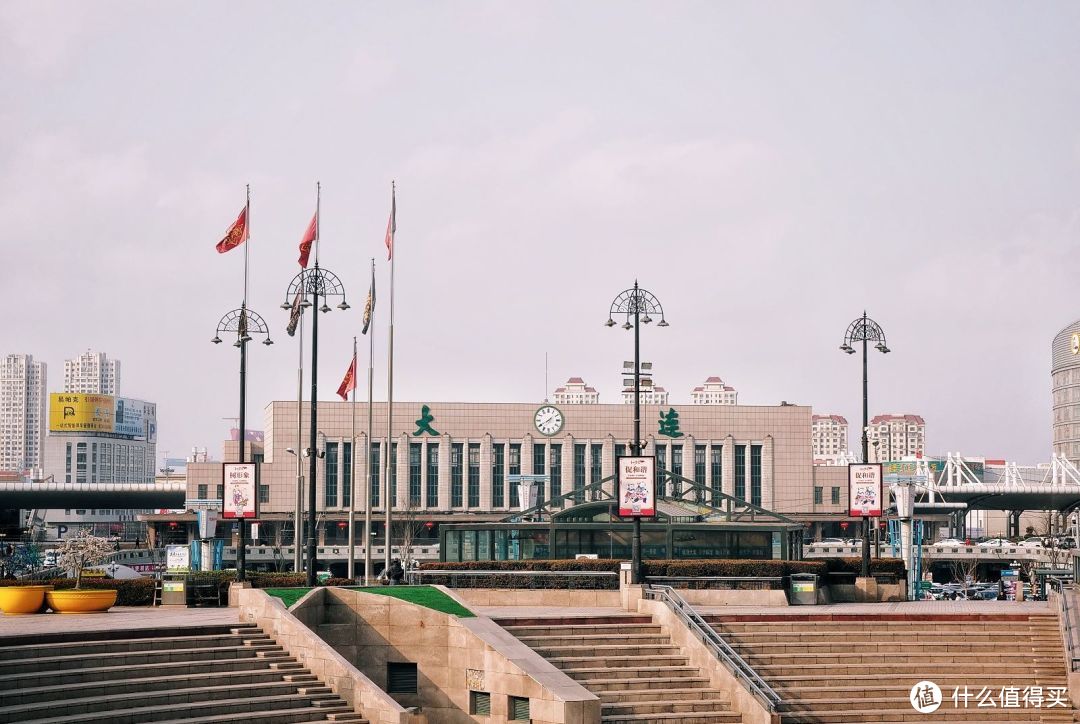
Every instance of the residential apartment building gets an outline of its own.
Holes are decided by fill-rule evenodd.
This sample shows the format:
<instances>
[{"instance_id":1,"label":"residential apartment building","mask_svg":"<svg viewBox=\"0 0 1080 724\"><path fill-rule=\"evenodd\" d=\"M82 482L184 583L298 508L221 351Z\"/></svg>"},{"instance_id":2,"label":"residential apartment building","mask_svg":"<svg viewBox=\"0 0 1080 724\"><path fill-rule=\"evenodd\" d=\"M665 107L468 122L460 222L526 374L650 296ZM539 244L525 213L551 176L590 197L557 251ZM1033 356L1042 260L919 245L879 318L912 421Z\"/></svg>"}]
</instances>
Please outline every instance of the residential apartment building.
<instances>
[{"instance_id":1,"label":"residential apartment building","mask_svg":"<svg viewBox=\"0 0 1080 724\"><path fill-rule=\"evenodd\" d=\"M564 386L554 389L553 398L555 404L599 404L599 394L596 389L589 386L579 377L570 377Z\"/></svg>"},{"instance_id":2,"label":"residential apartment building","mask_svg":"<svg viewBox=\"0 0 1080 724\"><path fill-rule=\"evenodd\" d=\"M1053 415L1052 432L1053 450L1055 455L1063 454L1075 464L1080 464L1080 319L1063 328L1053 339L1051 352L1052 356L1052 397Z\"/></svg>"},{"instance_id":3,"label":"residential apartment building","mask_svg":"<svg viewBox=\"0 0 1080 724\"><path fill-rule=\"evenodd\" d=\"M665 388L642 385L640 389L640 402L644 405L668 405L669 395ZM633 404L634 393L633 386L622 389L623 404Z\"/></svg>"},{"instance_id":4,"label":"residential apartment building","mask_svg":"<svg viewBox=\"0 0 1080 724\"><path fill-rule=\"evenodd\" d=\"M120 360L109 360L106 354L88 350L77 358L65 361L64 376L64 392L111 395L117 395L120 385Z\"/></svg>"},{"instance_id":5,"label":"residential apartment building","mask_svg":"<svg viewBox=\"0 0 1080 724\"><path fill-rule=\"evenodd\" d=\"M692 404L699 405L737 405L737 391L732 387L725 384L722 379L716 376L710 376L705 381L702 386L694 387L691 393Z\"/></svg>"},{"instance_id":6,"label":"residential apartment building","mask_svg":"<svg viewBox=\"0 0 1080 724\"><path fill-rule=\"evenodd\" d=\"M925 451L925 421L921 416L909 414L885 414L872 417L867 432L868 442L869 462L896 461L908 456L922 456Z\"/></svg>"},{"instance_id":7,"label":"residential apartment building","mask_svg":"<svg viewBox=\"0 0 1080 724\"><path fill-rule=\"evenodd\" d=\"M848 439L848 422L843 416L834 414L828 415L820 415L816 414L812 416L811 439L811 446L815 464L839 464L841 460L847 458L849 446Z\"/></svg>"},{"instance_id":8,"label":"residential apartment building","mask_svg":"<svg viewBox=\"0 0 1080 724\"><path fill-rule=\"evenodd\" d=\"M0 363L0 470L27 471L40 467L42 463L44 430L45 431L47 368L45 362L35 362L30 354L8 354Z\"/></svg>"}]
</instances>

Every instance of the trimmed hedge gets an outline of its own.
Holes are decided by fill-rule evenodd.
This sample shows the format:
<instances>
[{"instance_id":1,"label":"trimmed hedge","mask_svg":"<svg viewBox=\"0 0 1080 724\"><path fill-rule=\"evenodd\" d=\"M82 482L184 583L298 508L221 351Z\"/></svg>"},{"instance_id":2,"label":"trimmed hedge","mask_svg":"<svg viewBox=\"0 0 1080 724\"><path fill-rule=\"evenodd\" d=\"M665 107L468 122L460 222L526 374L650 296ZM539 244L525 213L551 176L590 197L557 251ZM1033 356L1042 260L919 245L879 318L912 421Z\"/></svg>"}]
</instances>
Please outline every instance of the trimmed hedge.
<instances>
[{"instance_id":1,"label":"trimmed hedge","mask_svg":"<svg viewBox=\"0 0 1080 724\"><path fill-rule=\"evenodd\" d=\"M83 590L118 590L117 606L147 606L152 604L154 592L154 580L149 578L129 579L83 579ZM37 585L53 585L56 590L74 589L75 585L75 579L56 579L52 581L27 583L19 580L0 580L0 586Z\"/></svg>"},{"instance_id":2,"label":"trimmed hedge","mask_svg":"<svg viewBox=\"0 0 1080 724\"><path fill-rule=\"evenodd\" d=\"M902 578L906 575L906 569L902 559L886 558L870 558L870 575L892 575ZM842 558L834 558L822 559L828 566L828 573L845 573L858 575L861 571L861 557L844 557Z\"/></svg>"}]
</instances>

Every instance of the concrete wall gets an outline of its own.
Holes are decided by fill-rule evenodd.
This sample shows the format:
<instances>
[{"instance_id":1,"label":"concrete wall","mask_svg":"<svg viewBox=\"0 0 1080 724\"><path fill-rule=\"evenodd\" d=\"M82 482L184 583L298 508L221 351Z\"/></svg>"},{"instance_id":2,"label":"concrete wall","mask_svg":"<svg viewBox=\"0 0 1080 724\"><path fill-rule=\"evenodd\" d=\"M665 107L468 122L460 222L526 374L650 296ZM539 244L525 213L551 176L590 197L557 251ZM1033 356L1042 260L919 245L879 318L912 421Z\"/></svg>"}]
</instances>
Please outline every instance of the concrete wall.
<instances>
[{"instance_id":1,"label":"concrete wall","mask_svg":"<svg viewBox=\"0 0 1080 724\"><path fill-rule=\"evenodd\" d=\"M507 721L509 696L529 697L531 721L538 723L593 724L600 721L600 700L486 617L460 618L386 596L330 587L324 600L324 615L315 630L343 657L353 663L376 685L385 689L387 662L415 662L418 670L418 694L392 695L402 707L420 707L429 721L454 723L483 721L498 724ZM491 717L476 717L468 714L470 689L491 693Z\"/></svg>"},{"instance_id":2,"label":"concrete wall","mask_svg":"<svg viewBox=\"0 0 1080 724\"><path fill-rule=\"evenodd\" d=\"M331 688L365 718L374 724L425 724L430 720L421 715L407 711L372 681L312 632L323 620L327 588L316 588L295 604L289 612L280 599L270 596L260 589L247 589L236 590L241 621L256 624L316 676Z\"/></svg>"},{"instance_id":3,"label":"concrete wall","mask_svg":"<svg viewBox=\"0 0 1080 724\"><path fill-rule=\"evenodd\" d=\"M716 606L728 605L772 607L788 605L787 595L784 590L713 590L677 589L678 594L691 605Z\"/></svg>"},{"instance_id":4,"label":"concrete wall","mask_svg":"<svg viewBox=\"0 0 1080 724\"><path fill-rule=\"evenodd\" d=\"M673 643L680 648L688 658L690 664L709 676L712 688L726 693L731 702L733 710L741 713L744 724L773 724L779 721L779 717L769 712L728 670L716 657L662 601L640 599L636 602L638 612L652 616L654 621L662 626L665 633L670 635Z\"/></svg>"},{"instance_id":5,"label":"concrete wall","mask_svg":"<svg viewBox=\"0 0 1080 724\"><path fill-rule=\"evenodd\" d=\"M453 589L454 595L468 604L478 606L548 606L571 607L618 607L620 603L620 595L618 590L573 590L551 589L530 590L510 589L465 589Z\"/></svg>"}]
</instances>

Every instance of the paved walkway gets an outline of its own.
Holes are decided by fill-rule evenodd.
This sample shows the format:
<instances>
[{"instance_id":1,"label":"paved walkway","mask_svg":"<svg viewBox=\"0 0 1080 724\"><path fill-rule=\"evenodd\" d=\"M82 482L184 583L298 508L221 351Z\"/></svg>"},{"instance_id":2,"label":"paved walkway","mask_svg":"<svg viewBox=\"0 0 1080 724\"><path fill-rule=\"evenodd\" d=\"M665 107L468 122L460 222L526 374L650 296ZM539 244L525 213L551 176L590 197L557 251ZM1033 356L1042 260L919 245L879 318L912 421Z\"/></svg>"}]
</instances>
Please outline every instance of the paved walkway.
<instances>
[{"instance_id":1,"label":"paved walkway","mask_svg":"<svg viewBox=\"0 0 1080 724\"><path fill-rule=\"evenodd\" d=\"M62 614L51 613L13 616L0 614L0 641L5 637L61 632L163 628L208 625L235 624L239 622L238 610L234 608L184 608L114 607L105 613L85 614Z\"/></svg>"},{"instance_id":2,"label":"paved walkway","mask_svg":"<svg viewBox=\"0 0 1080 724\"><path fill-rule=\"evenodd\" d=\"M476 613L493 618L532 618L555 617L585 617L635 615L619 607L570 607L548 606L482 606L470 605L469 608Z\"/></svg>"}]
</instances>

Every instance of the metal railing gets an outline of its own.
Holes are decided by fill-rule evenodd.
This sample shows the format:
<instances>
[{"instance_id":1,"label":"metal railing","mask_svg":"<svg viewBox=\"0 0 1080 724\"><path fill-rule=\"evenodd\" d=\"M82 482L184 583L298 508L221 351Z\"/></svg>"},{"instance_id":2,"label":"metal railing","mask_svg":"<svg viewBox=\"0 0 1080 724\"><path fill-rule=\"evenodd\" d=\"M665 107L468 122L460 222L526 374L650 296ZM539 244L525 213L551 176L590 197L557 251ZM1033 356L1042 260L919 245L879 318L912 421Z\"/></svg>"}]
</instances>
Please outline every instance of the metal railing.
<instances>
[{"instance_id":1,"label":"metal railing","mask_svg":"<svg viewBox=\"0 0 1080 724\"><path fill-rule=\"evenodd\" d=\"M767 684L745 660L741 658L719 634L670 586L650 585L644 589L645 599L663 601L703 644L707 646L717 658L748 691L763 704L771 714L781 709L782 701L777 693Z\"/></svg>"},{"instance_id":2,"label":"metal railing","mask_svg":"<svg viewBox=\"0 0 1080 724\"><path fill-rule=\"evenodd\" d=\"M618 590L619 586L618 573L611 571L533 571L511 570L433 570L416 569L406 572L406 582L413 585L423 584L425 578L441 582L451 588L493 588L489 584L493 577L507 576L514 582L513 588L530 589L549 589L556 580L560 585L555 588L574 590ZM587 582L593 585L579 585Z\"/></svg>"},{"instance_id":3,"label":"metal railing","mask_svg":"<svg viewBox=\"0 0 1080 724\"><path fill-rule=\"evenodd\" d=\"M1059 579L1049 577L1046 582L1058 592L1061 603L1061 616L1065 653L1071 672L1077 671L1080 658L1077 654L1074 636L1073 611L1069 604L1069 594L1076 590L1075 586L1067 586Z\"/></svg>"}]
</instances>

